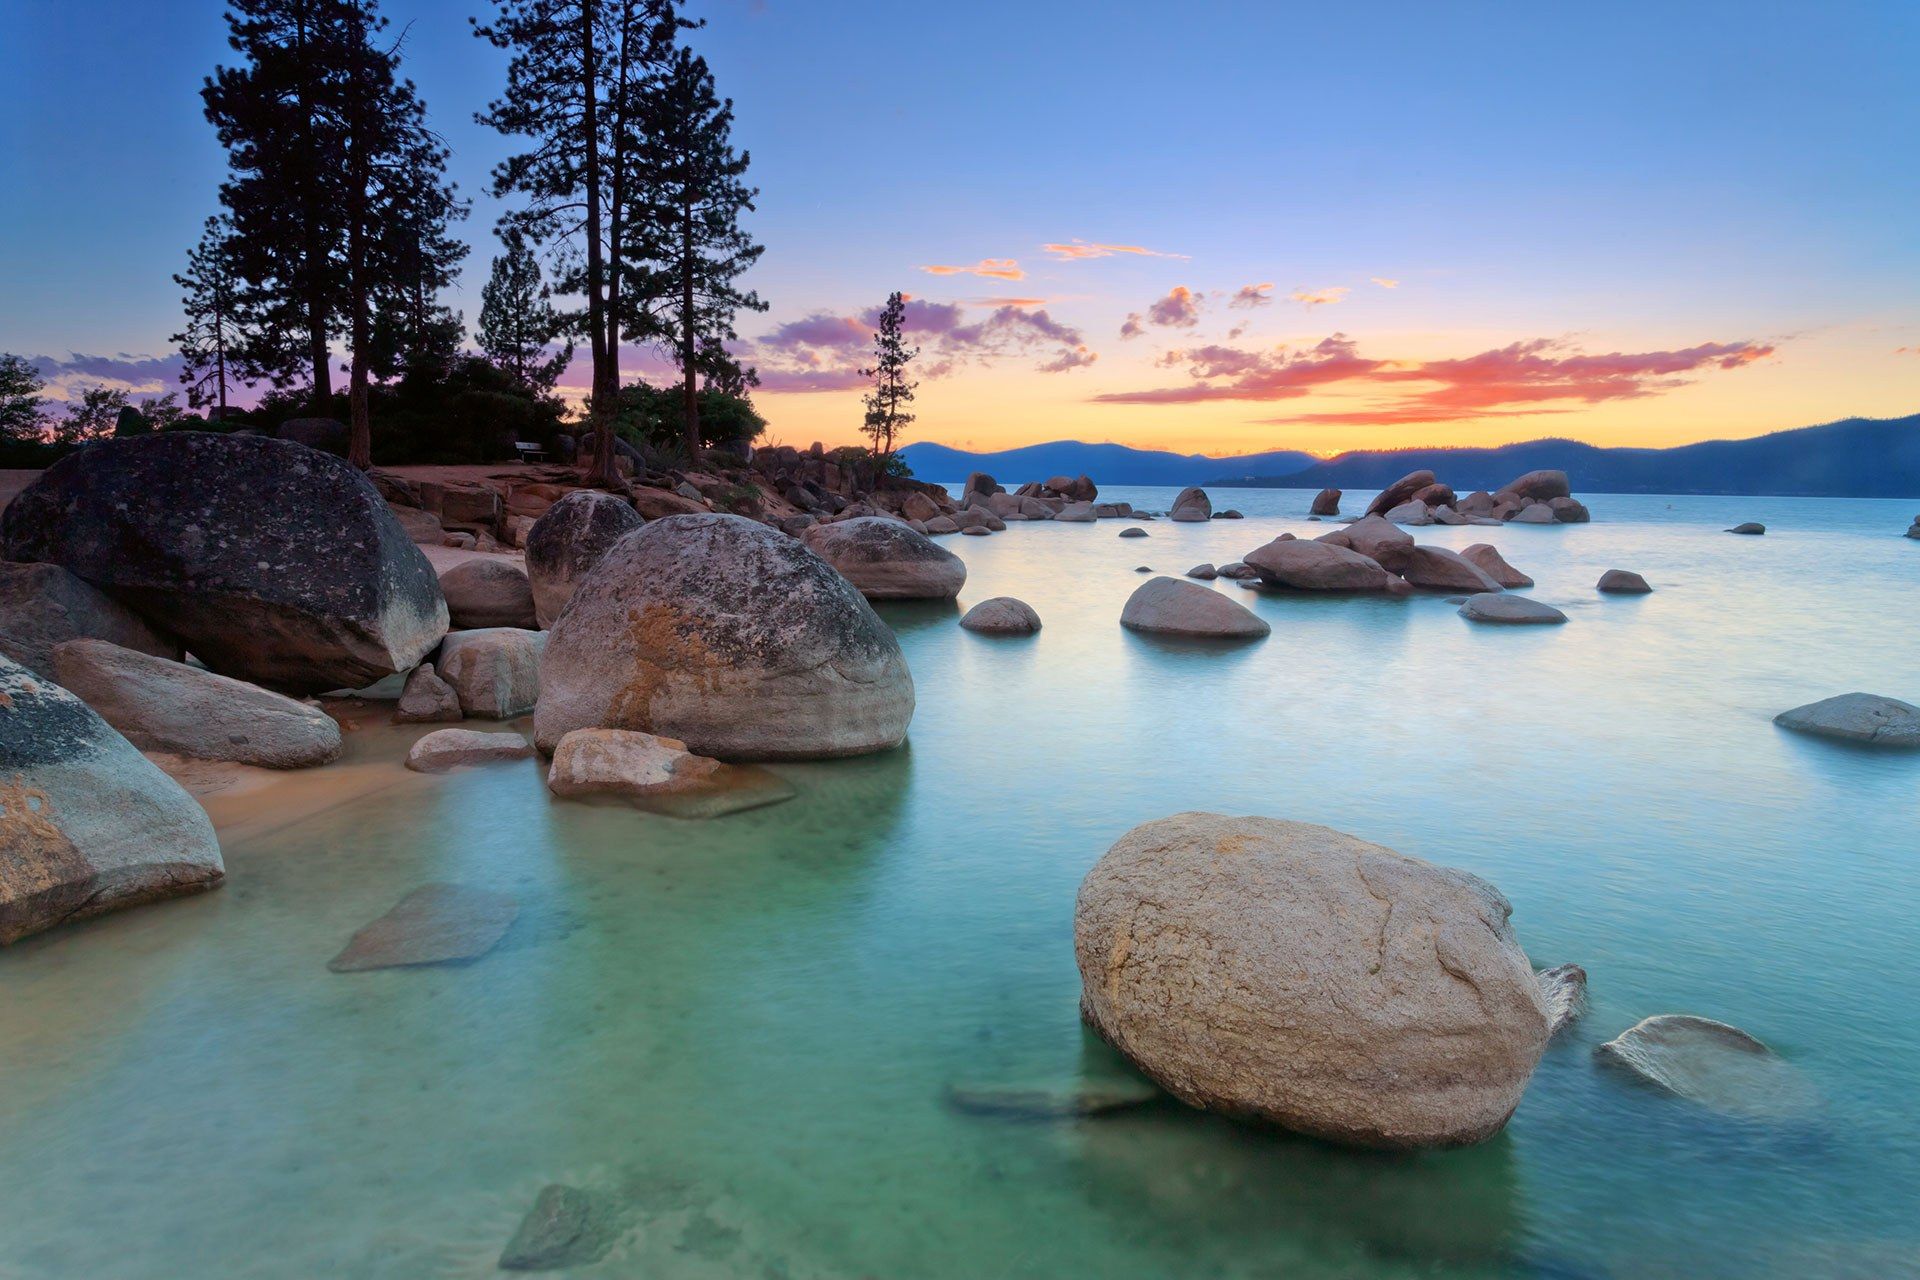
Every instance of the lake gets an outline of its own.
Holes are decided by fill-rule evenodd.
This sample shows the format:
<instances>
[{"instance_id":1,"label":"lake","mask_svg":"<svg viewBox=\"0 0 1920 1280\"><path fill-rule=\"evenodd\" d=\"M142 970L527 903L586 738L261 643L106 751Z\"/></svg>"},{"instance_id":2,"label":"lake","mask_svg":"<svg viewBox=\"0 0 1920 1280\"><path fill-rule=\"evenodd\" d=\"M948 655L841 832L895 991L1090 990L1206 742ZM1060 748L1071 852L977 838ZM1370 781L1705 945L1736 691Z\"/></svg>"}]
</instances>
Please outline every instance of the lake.
<instances>
[{"instance_id":1,"label":"lake","mask_svg":"<svg viewBox=\"0 0 1920 1280\"><path fill-rule=\"evenodd\" d=\"M868 1277L1875 1277L1920 1275L1920 927L1920 754L1880 754L1780 732L1775 712L1854 688L1920 701L1920 544L1901 537L1920 502L1585 495L1592 525L1414 530L1438 546L1492 541L1570 623L1510 630L1469 624L1442 598L1281 597L1213 583L1273 624L1265 641L1227 647L1156 642L1118 627L1120 607L1145 576L1233 560L1285 530L1313 537L1306 491L1214 490L1249 518L1115 536L1128 522L1016 524L993 538L948 538L971 574L958 605L886 605L918 686L907 747L861 760L777 767L801 792L794 802L702 823L550 799L531 761L425 777L395 767L422 727L360 715L341 764L215 808L230 875L221 891L56 931L0 952L0 1278L486 1276L543 1186L585 1188L619 1221L618 1240L575 1277ZM1590 973L1589 1012L1547 1052L1508 1130L1475 1149L1397 1156L1347 1152L1163 1104L1095 1119L976 1115L952 1105L952 1088L1061 1087L1126 1071L1078 1022L1071 916L1080 877L1133 824L1191 808L1314 821L1491 879L1513 901L1516 932L1537 966L1577 961ZM1821 1094L1819 1112L1788 1124L1728 1119L1598 1068L1592 1048L1646 1015L1689 1012L1735 1023L1774 1046ZM499 948L468 965L336 974L326 964L356 929L429 880L480 884L515 896L522 912ZM963 607L1000 593L1027 600L1045 621L1033 639L989 639L956 627ZM1614 566L1644 573L1652 596L1601 597L1593 582ZM1174 491L1120 488L1100 496L1164 510ZM1720 532L1743 519L1768 524L1759 539Z\"/></svg>"}]
</instances>

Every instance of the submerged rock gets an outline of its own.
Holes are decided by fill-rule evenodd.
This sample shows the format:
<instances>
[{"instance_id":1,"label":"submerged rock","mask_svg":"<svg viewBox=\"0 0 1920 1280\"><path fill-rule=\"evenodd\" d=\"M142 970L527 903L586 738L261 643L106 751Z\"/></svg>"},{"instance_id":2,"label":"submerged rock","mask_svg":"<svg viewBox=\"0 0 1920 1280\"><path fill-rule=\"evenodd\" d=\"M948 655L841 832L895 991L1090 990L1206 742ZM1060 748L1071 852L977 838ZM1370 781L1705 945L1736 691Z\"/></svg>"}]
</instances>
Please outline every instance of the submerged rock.
<instances>
[{"instance_id":1,"label":"submerged rock","mask_svg":"<svg viewBox=\"0 0 1920 1280\"><path fill-rule=\"evenodd\" d=\"M535 739L548 752L573 728L637 728L686 741L691 750L724 759L800 759L853 755L892 748L904 739L914 706L913 683L895 636L847 579L795 540L741 517L709 514L658 520L622 538L580 588L551 632L541 663Z\"/></svg>"},{"instance_id":2,"label":"submerged rock","mask_svg":"<svg viewBox=\"0 0 1920 1280\"><path fill-rule=\"evenodd\" d=\"M1878 747L1920 748L1920 707L1892 698L1861 692L1853 692L1832 697L1780 713L1774 719L1775 723L1790 730Z\"/></svg>"},{"instance_id":3,"label":"submerged rock","mask_svg":"<svg viewBox=\"0 0 1920 1280\"><path fill-rule=\"evenodd\" d=\"M82 639L63 643L54 650L55 678L140 749L170 752L200 760L226 761L275 769L300 769L328 763L342 754L340 726L321 709L255 686L166 658L135 652L103 641Z\"/></svg>"},{"instance_id":4,"label":"submerged rock","mask_svg":"<svg viewBox=\"0 0 1920 1280\"><path fill-rule=\"evenodd\" d=\"M1652 588L1640 574L1630 571L1618 569L1610 569L1603 574L1596 585L1596 590L1603 593L1622 594L1643 594L1652 592Z\"/></svg>"},{"instance_id":5,"label":"submerged rock","mask_svg":"<svg viewBox=\"0 0 1920 1280\"><path fill-rule=\"evenodd\" d=\"M1169 518L1175 522L1205 522L1212 517L1212 505L1209 497L1203 489L1191 486L1182 490L1176 497L1169 512Z\"/></svg>"},{"instance_id":6,"label":"submerged rock","mask_svg":"<svg viewBox=\"0 0 1920 1280\"><path fill-rule=\"evenodd\" d=\"M61 458L6 508L0 526L5 558L61 564L174 636L214 671L296 693L358 688L417 665L447 629L446 605L431 566L369 480L343 461L290 442L260 437L180 431L100 442Z\"/></svg>"},{"instance_id":7,"label":"submerged rock","mask_svg":"<svg viewBox=\"0 0 1920 1280\"><path fill-rule=\"evenodd\" d=\"M1476 567L1504 589L1530 587L1534 585L1534 580L1505 561L1498 550L1490 544L1473 544L1463 549L1459 554L1461 558Z\"/></svg>"},{"instance_id":8,"label":"submerged rock","mask_svg":"<svg viewBox=\"0 0 1920 1280\"><path fill-rule=\"evenodd\" d=\"M1007 1085L955 1084L948 1088L947 1101L956 1111L971 1115L1022 1120L1051 1120L1095 1117L1149 1105L1164 1096L1159 1088L1147 1079L1137 1077L1058 1084Z\"/></svg>"},{"instance_id":9,"label":"submerged rock","mask_svg":"<svg viewBox=\"0 0 1920 1280\"><path fill-rule=\"evenodd\" d=\"M132 611L59 565L0 562L0 653L32 671L52 678L52 649L64 641L85 638L107 641L123 648L164 658L180 658L180 646L149 625Z\"/></svg>"},{"instance_id":10,"label":"submerged rock","mask_svg":"<svg viewBox=\"0 0 1920 1280\"><path fill-rule=\"evenodd\" d=\"M966 564L960 558L899 521L884 517L862 517L814 526L803 535L807 546L845 577L868 599L953 599L966 582Z\"/></svg>"},{"instance_id":11,"label":"submerged rock","mask_svg":"<svg viewBox=\"0 0 1920 1280\"><path fill-rule=\"evenodd\" d=\"M1549 1020L1549 1036L1556 1036L1578 1019L1584 1007L1588 975L1580 965L1564 964L1537 972L1536 976Z\"/></svg>"},{"instance_id":12,"label":"submerged rock","mask_svg":"<svg viewBox=\"0 0 1920 1280\"><path fill-rule=\"evenodd\" d=\"M530 628L535 625L535 606L528 574L516 564L504 559L475 558L453 566L440 575L439 582L446 599L451 626L460 630L497 627Z\"/></svg>"},{"instance_id":13,"label":"submerged rock","mask_svg":"<svg viewBox=\"0 0 1920 1280\"><path fill-rule=\"evenodd\" d=\"M645 522L630 503L614 494L592 490L577 490L563 496L540 515L525 539L526 566L534 603L536 626L550 627L568 602L578 581L595 566L615 542Z\"/></svg>"},{"instance_id":14,"label":"submerged rock","mask_svg":"<svg viewBox=\"0 0 1920 1280\"><path fill-rule=\"evenodd\" d=\"M511 1271L553 1271L588 1265L603 1259L621 1232L620 1216L608 1198L567 1185L553 1184L543 1189L498 1259L498 1268Z\"/></svg>"},{"instance_id":15,"label":"submerged rock","mask_svg":"<svg viewBox=\"0 0 1920 1280\"><path fill-rule=\"evenodd\" d=\"M412 890L387 913L358 930L327 968L336 973L473 960L486 954L501 940L518 915L518 903L510 897L470 885L436 882Z\"/></svg>"},{"instance_id":16,"label":"submerged rock","mask_svg":"<svg viewBox=\"0 0 1920 1280\"><path fill-rule=\"evenodd\" d=\"M1386 589L1390 575L1373 559L1338 543L1279 538L1247 554L1243 563L1266 584L1310 591L1375 591Z\"/></svg>"},{"instance_id":17,"label":"submerged rock","mask_svg":"<svg viewBox=\"0 0 1920 1280\"><path fill-rule=\"evenodd\" d=\"M1766 531L1765 525L1757 522L1745 522L1725 530L1731 533L1745 535L1763 535Z\"/></svg>"},{"instance_id":18,"label":"submerged rock","mask_svg":"<svg viewBox=\"0 0 1920 1280\"><path fill-rule=\"evenodd\" d=\"M1596 1057L1661 1089L1720 1112L1753 1119L1784 1120L1805 1117L1819 1109L1819 1095L1799 1073L1758 1039L1731 1025L1692 1015L1658 1015L1644 1020L1595 1050Z\"/></svg>"},{"instance_id":19,"label":"submerged rock","mask_svg":"<svg viewBox=\"0 0 1920 1280\"><path fill-rule=\"evenodd\" d=\"M1120 531L1118 536L1122 538L1141 538L1149 536L1145 530L1137 527L1130 527Z\"/></svg>"},{"instance_id":20,"label":"submerged rock","mask_svg":"<svg viewBox=\"0 0 1920 1280\"><path fill-rule=\"evenodd\" d=\"M999 635L1031 635L1042 628L1038 613L1025 603L1015 598L1003 596L988 599L973 606L960 620L959 625L963 628L980 634Z\"/></svg>"},{"instance_id":21,"label":"submerged rock","mask_svg":"<svg viewBox=\"0 0 1920 1280\"><path fill-rule=\"evenodd\" d=\"M1139 826L1121 838L1090 871L1079 889L1074 927L1084 1015L1093 1028L1161 1086L1191 1106L1273 1123L1335 1142L1389 1148L1457 1145L1486 1139L1510 1117L1549 1037L1549 1019L1537 982L1507 923L1511 907L1489 884L1465 873L1429 864L1324 827L1271 819L1187 813Z\"/></svg>"},{"instance_id":22,"label":"submerged rock","mask_svg":"<svg viewBox=\"0 0 1920 1280\"><path fill-rule=\"evenodd\" d=\"M433 663L422 664L409 675L398 702L394 718L396 723L445 723L458 722L464 718L457 691L438 676Z\"/></svg>"},{"instance_id":23,"label":"submerged rock","mask_svg":"<svg viewBox=\"0 0 1920 1280\"><path fill-rule=\"evenodd\" d=\"M1567 622L1566 614L1556 608L1523 596L1508 594L1479 593L1469 597L1457 612L1472 621L1497 624L1522 625L1558 624Z\"/></svg>"},{"instance_id":24,"label":"submerged rock","mask_svg":"<svg viewBox=\"0 0 1920 1280\"><path fill-rule=\"evenodd\" d=\"M438 650L436 669L439 678L453 689L464 715L495 719L510 719L534 710L540 695L539 668L545 633L519 628L497 627L449 632Z\"/></svg>"},{"instance_id":25,"label":"submerged rock","mask_svg":"<svg viewBox=\"0 0 1920 1280\"><path fill-rule=\"evenodd\" d=\"M554 750L547 781L549 791L562 798L611 794L648 811L683 817L717 817L791 799L797 792L783 780L763 768L728 764L689 752L681 741L637 731L610 729L579 729L564 735Z\"/></svg>"},{"instance_id":26,"label":"submerged rock","mask_svg":"<svg viewBox=\"0 0 1920 1280\"><path fill-rule=\"evenodd\" d=\"M225 872L215 832L203 809L190 795L75 696L0 655L0 945L62 924L141 904L209 890L221 882Z\"/></svg>"},{"instance_id":27,"label":"submerged rock","mask_svg":"<svg viewBox=\"0 0 1920 1280\"><path fill-rule=\"evenodd\" d=\"M1269 635L1270 625L1236 602L1209 588L1171 577L1157 577L1139 587L1128 599L1121 616L1122 625L1132 630L1168 636L1241 639Z\"/></svg>"},{"instance_id":28,"label":"submerged rock","mask_svg":"<svg viewBox=\"0 0 1920 1280\"><path fill-rule=\"evenodd\" d=\"M534 754L533 748L520 734L505 732L485 732L463 729L444 729L429 733L414 743L405 761L406 767L418 772L442 772L462 766L527 759Z\"/></svg>"}]
</instances>

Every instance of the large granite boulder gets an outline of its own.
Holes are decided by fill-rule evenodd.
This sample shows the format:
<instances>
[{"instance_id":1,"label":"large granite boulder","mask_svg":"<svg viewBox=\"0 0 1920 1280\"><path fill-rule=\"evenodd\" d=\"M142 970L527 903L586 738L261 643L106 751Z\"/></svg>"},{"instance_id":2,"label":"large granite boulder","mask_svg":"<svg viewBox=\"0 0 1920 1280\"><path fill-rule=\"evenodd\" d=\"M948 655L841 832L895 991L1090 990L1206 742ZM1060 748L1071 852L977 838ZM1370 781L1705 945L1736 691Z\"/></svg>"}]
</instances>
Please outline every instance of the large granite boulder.
<instances>
[{"instance_id":1,"label":"large granite boulder","mask_svg":"<svg viewBox=\"0 0 1920 1280\"><path fill-rule=\"evenodd\" d=\"M551 632L541 665L535 740L549 753L565 733L583 727L633 728L681 739L695 752L724 759L797 759L853 755L891 748L903 741L914 707L913 683L894 635L846 578L796 540L741 517L713 514L658 520L622 538L581 585Z\"/></svg>"},{"instance_id":2,"label":"large granite boulder","mask_svg":"<svg viewBox=\"0 0 1920 1280\"><path fill-rule=\"evenodd\" d=\"M342 753L340 726L319 707L183 663L125 649L104 641L81 639L62 643L54 649L54 677L59 684L78 697L140 749L169 752L201 760L226 761L274 769L298 769L329 763Z\"/></svg>"},{"instance_id":3,"label":"large granite boulder","mask_svg":"<svg viewBox=\"0 0 1920 1280\"><path fill-rule=\"evenodd\" d=\"M1525 473L1502 488L1501 492L1508 493L1522 499L1549 503L1556 498L1568 498L1571 492L1569 481L1565 472L1560 470L1542 469Z\"/></svg>"},{"instance_id":4,"label":"large granite boulder","mask_svg":"<svg viewBox=\"0 0 1920 1280\"><path fill-rule=\"evenodd\" d=\"M1410 473L1380 492L1369 505L1364 514L1369 516L1380 515L1406 502L1435 482L1436 477L1431 470L1422 469Z\"/></svg>"},{"instance_id":5,"label":"large granite boulder","mask_svg":"<svg viewBox=\"0 0 1920 1280\"><path fill-rule=\"evenodd\" d=\"M438 652L435 667L439 679L452 688L465 716L508 720L533 710L540 696L540 658L546 633L520 628L496 627L448 632Z\"/></svg>"},{"instance_id":6,"label":"large granite boulder","mask_svg":"<svg viewBox=\"0 0 1920 1280\"><path fill-rule=\"evenodd\" d=\"M1160 575L1141 585L1128 600L1121 615L1121 624L1131 630L1175 637L1240 639L1269 635L1269 624L1225 595L1196 583Z\"/></svg>"},{"instance_id":7,"label":"large granite boulder","mask_svg":"<svg viewBox=\"0 0 1920 1280\"><path fill-rule=\"evenodd\" d=\"M525 562L533 596L536 625L543 628L551 627L572 594L579 580L589 572L615 542L645 522L630 503L613 494L594 490L577 490L559 499L538 517L525 540Z\"/></svg>"},{"instance_id":8,"label":"large granite boulder","mask_svg":"<svg viewBox=\"0 0 1920 1280\"><path fill-rule=\"evenodd\" d=\"M1309 514L1321 516L1338 515L1342 491L1336 488L1323 488L1312 501Z\"/></svg>"},{"instance_id":9,"label":"large granite boulder","mask_svg":"<svg viewBox=\"0 0 1920 1280\"><path fill-rule=\"evenodd\" d=\"M193 798L79 699L20 665L0 656L0 945L58 925L126 907L214 888L225 875L218 843L207 815Z\"/></svg>"},{"instance_id":10,"label":"large granite boulder","mask_svg":"<svg viewBox=\"0 0 1920 1280\"><path fill-rule=\"evenodd\" d=\"M179 658L181 647L145 622L140 616L58 565L0 562L0 654L42 675L51 677L53 648L66 640L95 638L156 657Z\"/></svg>"},{"instance_id":11,"label":"large granite boulder","mask_svg":"<svg viewBox=\"0 0 1920 1280\"><path fill-rule=\"evenodd\" d=\"M1502 588L1498 582L1460 554L1443 547L1416 544L1409 553L1401 572L1406 581L1415 586L1429 589L1472 592L1499 592Z\"/></svg>"},{"instance_id":12,"label":"large granite boulder","mask_svg":"<svg viewBox=\"0 0 1920 1280\"><path fill-rule=\"evenodd\" d=\"M1196 487L1187 487L1176 496L1168 517L1175 522L1206 522L1212 518L1212 507L1210 499L1203 489Z\"/></svg>"},{"instance_id":13,"label":"large granite boulder","mask_svg":"<svg viewBox=\"0 0 1920 1280\"><path fill-rule=\"evenodd\" d=\"M1024 602L1012 597L1000 596L981 601L968 610L958 623L962 628L977 633L991 635L1029 635L1039 632L1042 624L1037 612Z\"/></svg>"},{"instance_id":14,"label":"large granite boulder","mask_svg":"<svg viewBox=\"0 0 1920 1280\"><path fill-rule=\"evenodd\" d=\"M473 558L451 567L438 577L447 604L451 627L463 629L498 627L531 628L535 625L536 611L528 573L509 559Z\"/></svg>"},{"instance_id":15,"label":"large granite boulder","mask_svg":"<svg viewBox=\"0 0 1920 1280\"><path fill-rule=\"evenodd\" d=\"M1315 541L1345 546L1375 561L1391 573L1397 573L1404 567L1414 545L1413 536L1379 515L1370 515L1348 526L1321 536Z\"/></svg>"},{"instance_id":16,"label":"large granite boulder","mask_svg":"<svg viewBox=\"0 0 1920 1280\"><path fill-rule=\"evenodd\" d=\"M1775 723L1790 730L1878 747L1920 748L1920 707L1892 698L1861 692L1853 692L1832 697L1783 712L1775 716Z\"/></svg>"},{"instance_id":17,"label":"large granite boulder","mask_svg":"<svg viewBox=\"0 0 1920 1280\"><path fill-rule=\"evenodd\" d=\"M1243 557L1243 563L1269 585L1316 591L1377 591L1386 589L1390 575L1374 560L1350 548L1334 543L1293 539L1277 539Z\"/></svg>"},{"instance_id":18,"label":"large granite boulder","mask_svg":"<svg viewBox=\"0 0 1920 1280\"><path fill-rule=\"evenodd\" d=\"M952 599L958 594L966 579L966 564L960 558L903 523L886 517L860 517L811 527L803 537L808 547L844 576L868 599Z\"/></svg>"},{"instance_id":19,"label":"large granite boulder","mask_svg":"<svg viewBox=\"0 0 1920 1280\"><path fill-rule=\"evenodd\" d=\"M220 673L298 693L362 687L417 665L447 630L447 608L431 566L364 475L340 460L297 444L262 437L170 432L95 444L57 461L0 515L0 542L8 559L60 564L129 606L152 624L182 639L195 656Z\"/></svg>"},{"instance_id":20,"label":"large granite boulder","mask_svg":"<svg viewBox=\"0 0 1920 1280\"><path fill-rule=\"evenodd\" d=\"M1520 588L1534 586L1534 580L1508 563L1494 545L1481 543L1468 546L1459 553L1460 557L1478 569L1502 588Z\"/></svg>"},{"instance_id":21,"label":"large granite boulder","mask_svg":"<svg viewBox=\"0 0 1920 1280\"><path fill-rule=\"evenodd\" d=\"M1433 865L1324 827L1273 819L1186 813L1138 826L1114 844L1082 881L1076 906L1075 941L1086 1021L1149 1077L1190 1105L1354 1145L1386 1149L1477 1143L1497 1132L1512 1114L1549 1038L1549 1018L1538 983L1509 925L1510 905L1491 885L1467 873Z\"/></svg>"}]
</instances>

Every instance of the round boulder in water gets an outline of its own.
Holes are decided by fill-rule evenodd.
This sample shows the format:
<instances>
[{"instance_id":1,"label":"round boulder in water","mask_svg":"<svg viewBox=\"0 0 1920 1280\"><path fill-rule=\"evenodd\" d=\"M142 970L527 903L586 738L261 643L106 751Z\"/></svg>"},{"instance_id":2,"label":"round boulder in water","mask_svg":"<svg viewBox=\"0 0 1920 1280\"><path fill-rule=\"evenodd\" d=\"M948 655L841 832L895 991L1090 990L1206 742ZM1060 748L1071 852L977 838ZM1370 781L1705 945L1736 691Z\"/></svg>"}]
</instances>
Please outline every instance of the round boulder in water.
<instances>
[{"instance_id":1,"label":"round boulder in water","mask_svg":"<svg viewBox=\"0 0 1920 1280\"><path fill-rule=\"evenodd\" d=\"M966 581L966 562L902 522L887 517L869 516L817 525L808 529L803 537L808 547L843 575L868 599L954 599Z\"/></svg>"},{"instance_id":2,"label":"round boulder in water","mask_svg":"<svg viewBox=\"0 0 1920 1280\"><path fill-rule=\"evenodd\" d=\"M1270 633L1269 623L1219 592L1190 581L1163 576L1152 579L1137 589L1125 604L1120 623L1130 630L1174 637L1237 639L1263 637ZM1152 572L1143 565L1141 572Z\"/></svg>"},{"instance_id":3,"label":"round boulder in water","mask_svg":"<svg viewBox=\"0 0 1920 1280\"><path fill-rule=\"evenodd\" d=\"M973 606L960 620L959 625L964 629L982 634L997 635L1028 635L1036 633L1041 629L1041 620L1037 612L1024 602L1012 597L1001 596L988 599Z\"/></svg>"},{"instance_id":4,"label":"round boulder in water","mask_svg":"<svg viewBox=\"0 0 1920 1280\"><path fill-rule=\"evenodd\" d=\"M1186 813L1138 826L1115 843L1083 880L1076 905L1075 940L1085 1019L1150 1078L1190 1105L1363 1147L1404 1148L1469 1144L1495 1134L1512 1114L1549 1038L1549 1017L1536 979L1508 924L1509 903L1486 882L1319 826L1265 818Z\"/></svg>"},{"instance_id":5,"label":"round boulder in water","mask_svg":"<svg viewBox=\"0 0 1920 1280\"><path fill-rule=\"evenodd\" d=\"M579 489L558 499L535 521L525 540L525 560L532 591L536 625L550 628L570 598L579 579L589 572L617 540L645 523L630 503L612 493Z\"/></svg>"},{"instance_id":6,"label":"round boulder in water","mask_svg":"<svg viewBox=\"0 0 1920 1280\"><path fill-rule=\"evenodd\" d=\"M449 625L446 604L431 566L365 476L339 459L290 442L255 436L168 432L95 444L61 459L15 499L0 518L0 542L8 559L60 564L180 639L195 656L219 673L297 693L362 687L415 666L437 644Z\"/></svg>"},{"instance_id":7,"label":"round boulder in water","mask_svg":"<svg viewBox=\"0 0 1920 1280\"><path fill-rule=\"evenodd\" d=\"M535 741L549 754L565 732L587 727L636 729L679 739L700 754L726 759L806 759L860 754L894 747L904 739L914 708L913 682L896 639L852 584L800 542L752 521L722 513L659 519L621 539L582 583L552 631L541 662Z\"/></svg>"},{"instance_id":8,"label":"round boulder in water","mask_svg":"<svg viewBox=\"0 0 1920 1280\"><path fill-rule=\"evenodd\" d=\"M1832 697L1783 712L1775 717L1775 723L1790 730L1878 747L1920 748L1920 707L1889 697L1861 692L1853 692Z\"/></svg>"}]
</instances>

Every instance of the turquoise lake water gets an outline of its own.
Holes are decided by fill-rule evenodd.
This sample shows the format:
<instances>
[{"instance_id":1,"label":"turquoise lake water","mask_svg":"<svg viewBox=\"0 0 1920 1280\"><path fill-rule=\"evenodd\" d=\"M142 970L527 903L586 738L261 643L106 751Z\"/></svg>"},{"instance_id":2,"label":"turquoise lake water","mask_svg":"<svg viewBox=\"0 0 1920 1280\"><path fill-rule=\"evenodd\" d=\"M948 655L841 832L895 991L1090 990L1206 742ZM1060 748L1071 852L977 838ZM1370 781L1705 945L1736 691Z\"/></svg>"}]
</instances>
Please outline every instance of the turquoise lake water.
<instances>
[{"instance_id":1,"label":"turquoise lake water","mask_svg":"<svg viewBox=\"0 0 1920 1280\"><path fill-rule=\"evenodd\" d=\"M1286 529L1308 537L1307 492L1217 490L1250 518L1182 526L1016 524L997 537L947 539L971 572L958 606L885 605L917 680L918 708L907 748L864 760L782 767L799 800L702 824L549 799L531 761L427 778L389 768L425 728L356 730L345 765L386 780L348 804L224 834L229 880L218 893L96 921L0 951L0 1278L486 1276L542 1186L568 1182L621 1207L625 1232L604 1260L566 1274L597 1277L1542 1277L1875 1277L1920 1275L1920 754L1878 754L1783 733L1776 711L1854 688L1920 701L1920 543L1901 538L1920 502L1588 496L1592 525L1416 530L1440 546L1490 540L1572 619L1560 628L1476 628L1436 594L1407 599L1280 597L1214 584L1273 623L1266 640L1227 648L1156 643L1116 624L1142 563L1166 574L1236 558ZM1509 1129L1479 1148L1403 1157L1349 1153L1166 1105L1090 1120L1014 1120L956 1111L949 1087L1063 1087L1123 1070L1080 1029L1070 926L1078 880L1134 824L1189 808L1310 820L1490 878L1513 900L1516 931L1537 966L1577 961L1591 974L1587 1016L1549 1049ZM1691 1012L1735 1023L1773 1045L1821 1094L1819 1113L1789 1125L1726 1119L1596 1068L1592 1048L1646 1015ZM516 896L522 914L498 949L469 965L335 975L325 965L355 929L435 879L482 885ZM954 625L964 606L999 593L1026 599L1045 621L1034 639L987 639ZM1591 588L1613 566L1643 572L1654 595L1607 599ZM1164 509L1173 492L1115 489L1101 495ZM1761 539L1720 532L1749 518L1770 526Z\"/></svg>"}]
</instances>

